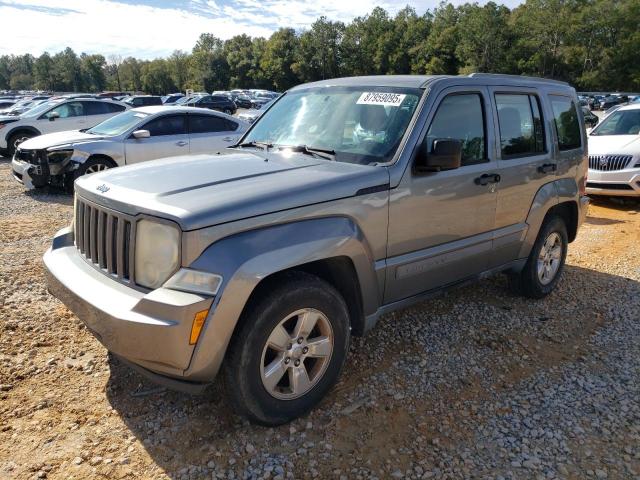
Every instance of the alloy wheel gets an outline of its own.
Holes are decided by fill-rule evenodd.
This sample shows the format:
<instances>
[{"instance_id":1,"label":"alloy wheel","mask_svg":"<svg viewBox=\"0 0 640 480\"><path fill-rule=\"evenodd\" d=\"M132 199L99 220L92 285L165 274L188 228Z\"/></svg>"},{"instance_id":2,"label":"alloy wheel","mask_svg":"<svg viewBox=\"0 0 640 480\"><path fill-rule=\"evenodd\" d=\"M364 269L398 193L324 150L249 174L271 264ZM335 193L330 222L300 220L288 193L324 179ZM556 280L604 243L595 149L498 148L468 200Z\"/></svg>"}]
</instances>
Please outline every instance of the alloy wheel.
<instances>
[{"instance_id":1,"label":"alloy wheel","mask_svg":"<svg viewBox=\"0 0 640 480\"><path fill-rule=\"evenodd\" d=\"M85 174L90 174L95 173L106 170L109 168L107 165L101 163L97 163L92 165L87 168Z\"/></svg>"},{"instance_id":2,"label":"alloy wheel","mask_svg":"<svg viewBox=\"0 0 640 480\"><path fill-rule=\"evenodd\" d=\"M320 380L324 374L330 362L334 346L334 337L331 325L327 317L321 311L311 308L305 308L292 313L279 322L270 334L263 349L260 366L261 379L264 387L271 396L281 400L289 400L297 398L309 392Z\"/></svg>"},{"instance_id":3,"label":"alloy wheel","mask_svg":"<svg viewBox=\"0 0 640 480\"><path fill-rule=\"evenodd\" d=\"M559 270L561 264L563 247L561 237L557 232L553 232L548 235L541 247L537 262L537 269L538 279L542 285L547 285L553 281Z\"/></svg>"}]
</instances>

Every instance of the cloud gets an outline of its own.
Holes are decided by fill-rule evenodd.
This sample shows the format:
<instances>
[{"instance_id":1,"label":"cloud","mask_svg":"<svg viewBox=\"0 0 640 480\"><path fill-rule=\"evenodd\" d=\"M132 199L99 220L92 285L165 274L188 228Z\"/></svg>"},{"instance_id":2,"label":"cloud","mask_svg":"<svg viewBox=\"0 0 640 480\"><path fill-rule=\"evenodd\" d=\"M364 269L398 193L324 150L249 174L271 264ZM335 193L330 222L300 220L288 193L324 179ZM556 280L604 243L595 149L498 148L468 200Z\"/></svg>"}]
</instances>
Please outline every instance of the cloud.
<instances>
[{"instance_id":1,"label":"cloud","mask_svg":"<svg viewBox=\"0 0 640 480\"><path fill-rule=\"evenodd\" d=\"M0 0L3 40L0 44L0 54L12 54L31 53L39 56L43 51L56 52L68 46L79 52L128 55L146 59L165 56L177 49L190 51L200 34L207 32L224 39L243 33L253 36L268 36L279 27L291 27L298 30L306 28L323 14L332 20L351 21L354 17L367 14L377 5L394 14L408 3L404 0L382 0L375 4L368 0L325 0L321 2L305 0L34 0ZM410 3L420 13L437 6L440 0L417 0ZM502 0L506 5L512 7L522 0ZM454 4L464 0L453 0Z\"/></svg>"}]
</instances>

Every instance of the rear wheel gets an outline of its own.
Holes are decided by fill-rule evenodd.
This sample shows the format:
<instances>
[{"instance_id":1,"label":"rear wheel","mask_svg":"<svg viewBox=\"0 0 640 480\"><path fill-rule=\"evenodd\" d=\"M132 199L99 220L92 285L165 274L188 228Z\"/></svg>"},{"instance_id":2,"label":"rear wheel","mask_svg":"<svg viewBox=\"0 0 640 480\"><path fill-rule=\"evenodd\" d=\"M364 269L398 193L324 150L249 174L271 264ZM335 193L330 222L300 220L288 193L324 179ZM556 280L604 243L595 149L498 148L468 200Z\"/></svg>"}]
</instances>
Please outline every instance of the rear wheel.
<instances>
[{"instance_id":1,"label":"rear wheel","mask_svg":"<svg viewBox=\"0 0 640 480\"><path fill-rule=\"evenodd\" d=\"M223 110L223 114L224 113L228 115L232 115L232 110L228 108L224 108Z\"/></svg>"},{"instance_id":2,"label":"rear wheel","mask_svg":"<svg viewBox=\"0 0 640 480\"><path fill-rule=\"evenodd\" d=\"M241 319L242 325L235 334L225 360L224 374L225 382L233 407L241 414L258 423L265 425L279 425L300 416L314 407L337 381L348 350L350 335L348 312L344 299L332 286L315 276L297 272L283 276L279 285L253 302Z\"/></svg>"},{"instance_id":3,"label":"rear wheel","mask_svg":"<svg viewBox=\"0 0 640 480\"><path fill-rule=\"evenodd\" d=\"M568 247L568 238L566 226L563 220L557 216L552 216L545 220L523 270L517 274L510 275L510 284L512 291L530 298L542 298L552 292L562 275Z\"/></svg>"}]
</instances>

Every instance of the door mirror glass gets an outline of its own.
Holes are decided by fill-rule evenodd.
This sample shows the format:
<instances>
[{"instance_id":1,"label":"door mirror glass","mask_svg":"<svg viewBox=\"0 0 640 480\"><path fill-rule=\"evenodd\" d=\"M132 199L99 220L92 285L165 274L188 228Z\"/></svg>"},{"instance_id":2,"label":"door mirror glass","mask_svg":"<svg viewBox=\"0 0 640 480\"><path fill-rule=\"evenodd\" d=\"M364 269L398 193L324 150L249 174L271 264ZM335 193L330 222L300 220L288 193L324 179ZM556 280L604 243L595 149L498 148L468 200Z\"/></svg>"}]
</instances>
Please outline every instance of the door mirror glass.
<instances>
[{"instance_id":1,"label":"door mirror glass","mask_svg":"<svg viewBox=\"0 0 640 480\"><path fill-rule=\"evenodd\" d=\"M149 138L151 136L149 130L137 130L133 132L133 137L137 139Z\"/></svg>"},{"instance_id":2,"label":"door mirror glass","mask_svg":"<svg viewBox=\"0 0 640 480\"><path fill-rule=\"evenodd\" d=\"M420 172L435 172L445 170L457 169L461 166L462 154L462 141L454 139L437 139L433 140L432 147L429 152L428 139L425 139L420 150L416 165L416 170Z\"/></svg>"}]
</instances>

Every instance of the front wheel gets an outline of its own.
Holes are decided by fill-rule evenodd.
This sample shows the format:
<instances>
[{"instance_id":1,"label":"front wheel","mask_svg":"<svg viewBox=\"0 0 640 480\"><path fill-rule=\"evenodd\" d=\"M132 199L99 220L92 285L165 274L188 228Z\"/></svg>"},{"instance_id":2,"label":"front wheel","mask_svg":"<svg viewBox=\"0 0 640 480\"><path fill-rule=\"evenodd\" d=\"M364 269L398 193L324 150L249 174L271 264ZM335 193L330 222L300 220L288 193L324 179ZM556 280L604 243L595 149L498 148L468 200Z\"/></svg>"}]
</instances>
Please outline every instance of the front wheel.
<instances>
[{"instance_id":1,"label":"front wheel","mask_svg":"<svg viewBox=\"0 0 640 480\"><path fill-rule=\"evenodd\" d=\"M20 132L12 135L8 140L8 146L9 156L13 156L20 144L27 140L34 137L35 135L31 133L25 132Z\"/></svg>"},{"instance_id":2,"label":"front wheel","mask_svg":"<svg viewBox=\"0 0 640 480\"><path fill-rule=\"evenodd\" d=\"M237 412L260 424L272 426L282 424L302 415L314 407L337 381L347 354L350 336L348 311L344 299L332 286L319 278L305 273L298 272L285 275L278 286L270 290L252 303L243 316L239 330L235 333L225 361L224 375L227 391Z\"/></svg>"},{"instance_id":3,"label":"front wheel","mask_svg":"<svg viewBox=\"0 0 640 480\"><path fill-rule=\"evenodd\" d=\"M228 115L232 115L232 113L233 113L231 109L227 108L225 108L224 110L223 108L223 113L224 113Z\"/></svg>"},{"instance_id":4,"label":"front wheel","mask_svg":"<svg viewBox=\"0 0 640 480\"><path fill-rule=\"evenodd\" d=\"M530 298L542 298L552 292L562 275L568 247L568 237L565 223L559 216L553 216L545 220L540 230L531 252L522 271L510 276L510 284L512 291Z\"/></svg>"}]
</instances>

